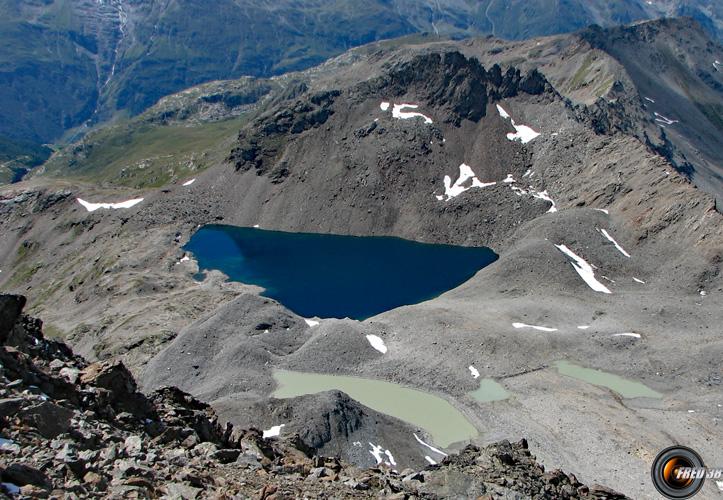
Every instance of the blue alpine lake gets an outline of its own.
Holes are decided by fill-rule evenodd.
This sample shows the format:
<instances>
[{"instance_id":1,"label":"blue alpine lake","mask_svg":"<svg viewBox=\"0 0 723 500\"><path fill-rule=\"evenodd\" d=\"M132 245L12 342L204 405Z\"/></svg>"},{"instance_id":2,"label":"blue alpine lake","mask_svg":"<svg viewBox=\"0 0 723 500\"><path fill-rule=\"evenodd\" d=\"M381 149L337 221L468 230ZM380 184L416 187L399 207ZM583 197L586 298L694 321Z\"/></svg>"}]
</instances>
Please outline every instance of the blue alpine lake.
<instances>
[{"instance_id":1,"label":"blue alpine lake","mask_svg":"<svg viewBox=\"0 0 723 500\"><path fill-rule=\"evenodd\" d=\"M490 248L428 244L392 237L367 237L285 232L224 225L207 225L197 231L184 248L193 254L202 270L219 270L234 281L257 285L265 289L262 295L276 300L299 315L307 317L364 319L399 306L416 303L433 298L465 282L479 270L498 259Z\"/></svg>"}]
</instances>

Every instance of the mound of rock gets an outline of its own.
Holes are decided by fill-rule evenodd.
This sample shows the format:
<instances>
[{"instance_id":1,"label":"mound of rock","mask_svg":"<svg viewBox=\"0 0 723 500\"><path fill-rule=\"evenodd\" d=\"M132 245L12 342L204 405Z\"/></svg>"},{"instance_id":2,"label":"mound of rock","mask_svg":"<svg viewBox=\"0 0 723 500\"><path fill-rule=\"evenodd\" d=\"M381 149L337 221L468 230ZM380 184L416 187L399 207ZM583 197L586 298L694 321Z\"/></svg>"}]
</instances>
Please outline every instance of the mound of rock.
<instances>
[{"instance_id":1,"label":"mound of rock","mask_svg":"<svg viewBox=\"0 0 723 500\"><path fill-rule=\"evenodd\" d=\"M3 494L28 498L62 497L67 498L233 498L350 497L436 498L453 497L556 498L626 498L605 488L582 486L575 477L559 471L548 472L534 460L524 440L514 444L505 441L483 448L468 446L463 451L421 471L398 471L383 467L361 470L333 458L313 456L297 435L282 439L264 439L258 429L243 430L220 424L211 407L174 387L164 387L146 396L138 391L135 380L122 363L109 361L89 364L62 343L44 338L40 321L22 314L25 297L0 294L0 430L0 476Z\"/></svg>"}]
</instances>

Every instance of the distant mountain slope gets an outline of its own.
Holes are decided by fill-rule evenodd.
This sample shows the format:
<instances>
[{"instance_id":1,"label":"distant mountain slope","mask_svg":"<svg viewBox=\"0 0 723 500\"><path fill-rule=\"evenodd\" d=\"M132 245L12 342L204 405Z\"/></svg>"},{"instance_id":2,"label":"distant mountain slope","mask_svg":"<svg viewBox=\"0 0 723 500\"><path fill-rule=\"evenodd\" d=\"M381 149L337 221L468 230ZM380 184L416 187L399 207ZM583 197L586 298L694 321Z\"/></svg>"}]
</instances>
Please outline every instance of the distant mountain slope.
<instances>
[{"instance_id":1,"label":"distant mountain slope","mask_svg":"<svg viewBox=\"0 0 723 500\"><path fill-rule=\"evenodd\" d=\"M618 130L634 135L658 154L664 156L700 188L723 201L723 67L715 63L723 59L723 48L708 37L699 24L689 18L638 23L624 27L602 28L594 27L572 34L508 42L496 39L469 39L459 42L410 37L371 44L353 50L309 71L272 79L254 78L214 82L191 88L164 98L146 112L127 122L90 133L81 141L56 153L39 172L59 177L84 179L138 188L161 184L206 167L228 154L228 150L209 152L205 148L230 147L235 128L277 101L293 98L314 86L333 88L366 78L378 71L379 65L359 70L359 58L379 58L385 51L407 46L420 53L432 50L458 50L488 66L497 64L517 67L524 71L539 70L563 96L577 106L587 105L596 114L592 127L603 133ZM240 115L247 116L229 126L215 122ZM203 144L191 142L202 138Z\"/></svg>"},{"instance_id":2,"label":"distant mountain slope","mask_svg":"<svg viewBox=\"0 0 723 500\"><path fill-rule=\"evenodd\" d=\"M74 136L88 125L109 119L120 111L133 115L142 112L162 96L209 80L236 78L243 75L267 76L310 67L349 48L382 39L421 32L457 37L484 34L513 39L573 31L594 23L605 26L658 16L683 13L692 15L719 37L721 32L721 8L711 0L666 1L618 0L613 2L573 0L527 0L467 2L460 0L374 0L362 3L346 0L284 0L273 2L258 0L220 0L211 7L198 0L170 0L147 2L121 0L0 0L0 41L4 47L0 57L0 136L40 144ZM0 153L11 151L17 145L0 146Z\"/></svg>"}]
</instances>

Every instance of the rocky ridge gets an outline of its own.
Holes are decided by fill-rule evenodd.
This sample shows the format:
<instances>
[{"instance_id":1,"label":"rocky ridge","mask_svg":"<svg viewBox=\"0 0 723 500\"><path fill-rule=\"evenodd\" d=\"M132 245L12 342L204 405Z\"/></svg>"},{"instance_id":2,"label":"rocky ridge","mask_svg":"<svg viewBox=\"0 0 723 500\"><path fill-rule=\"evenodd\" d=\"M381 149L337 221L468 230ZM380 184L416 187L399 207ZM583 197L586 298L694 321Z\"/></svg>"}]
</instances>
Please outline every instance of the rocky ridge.
<instances>
[{"instance_id":1,"label":"rocky ridge","mask_svg":"<svg viewBox=\"0 0 723 500\"><path fill-rule=\"evenodd\" d=\"M532 456L524 439L514 444L504 441L482 448L471 446L435 465L420 471L397 471L384 466L363 471L331 457L318 457L296 437L265 440L258 429L243 430L220 425L211 407L175 387L166 387L147 395L138 392L134 378L121 362L101 362L89 364L63 344L43 337L40 321L22 314L25 298L21 296L0 295L1 386L0 391L0 473L2 492L12 497L29 498L282 498L307 497L334 498L367 497L407 498L476 497L487 498L578 498L621 499L625 497L601 486L588 487L559 470L547 472Z\"/></svg>"}]
</instances>

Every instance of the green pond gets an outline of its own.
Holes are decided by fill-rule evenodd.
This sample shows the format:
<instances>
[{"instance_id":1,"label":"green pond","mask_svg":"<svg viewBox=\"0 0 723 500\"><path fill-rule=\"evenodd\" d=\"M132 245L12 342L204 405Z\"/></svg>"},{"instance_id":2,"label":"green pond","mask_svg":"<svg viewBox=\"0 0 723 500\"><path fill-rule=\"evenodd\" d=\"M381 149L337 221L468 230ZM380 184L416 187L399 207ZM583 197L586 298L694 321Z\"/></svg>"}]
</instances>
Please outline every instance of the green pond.
<instances>
[{"instance_id":1,"label":"green pond","mask_svg":"<svg viewBox=\"0 0 723 500\"><path fill-rule=\"evenodd\" d=\"M346 376L307 373L282 370L274 370L273 375L277 383L277 387L272 396L278 398L288 398L334 390L338 390L344 392L357 401L372 409L399 419L424 430L431 436L435 444L441 447L447 447L453 443L470 440L478 436L478 432L464 415L443 398L421 391L385 381Z\"/></svg>"},{"instance_id":2,"label":"green pond","mask_svg":"<svg viewBox=\"0 0 723 500\"><path fill-rule=\"evenodd\" d=\"M606 387L626 398L648 397L649 398L661 398L662 394L649 388L642 383L626 379L617 375L599 370L583 367L563 360L555 362L555 366L560 374L572 377L579 380L595 385Z\"/></svg>"},{"instance_id":3,"label":"green pond","mask_svg":"<svg viewBox=\"0 0 723 500\"><path fill-rule=\"evenodd\" d=\"M469 393L471 397L480 402L490 402L503 400L508 398L510 394L504 388L504 387L492 379L481 379L478 389Z\"/></svg>"}]
</instances>

